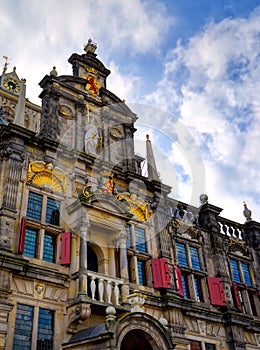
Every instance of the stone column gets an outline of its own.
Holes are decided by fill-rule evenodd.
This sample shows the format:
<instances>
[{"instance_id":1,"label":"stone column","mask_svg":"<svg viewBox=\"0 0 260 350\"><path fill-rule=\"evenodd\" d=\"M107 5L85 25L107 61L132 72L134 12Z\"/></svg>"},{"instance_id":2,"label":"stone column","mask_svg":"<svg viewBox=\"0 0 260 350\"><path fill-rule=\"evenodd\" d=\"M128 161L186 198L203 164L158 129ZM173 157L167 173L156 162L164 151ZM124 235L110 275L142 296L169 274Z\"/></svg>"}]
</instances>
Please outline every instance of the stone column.
<instances>
[{"instance_id":1,"label":"stone column","mask_svg":"<svg viewBox=\"0 0 260 350\"><path fill-rule=\"evenodd\" d=\"M81 219L80 228L80 247L79 268L79 294L82 294L87 295L87 242L88 230L90 226L89 220L87 216Z\"/></svg>"},{"instance_id":2,"label":"stone column","mask_svg":"<svg viewBox=\"0 0 260 350\"><path fill-rule=\"evenodd\" d=\"M125 281L122 287L122 303L124 303L128 302L129 290L128 279L129 281L128 268L127 254L126 245L127 233L125 228L122 228L122 229L119 236L120 259L120 277L124 279Z\"/></svg>"}]
</instances>

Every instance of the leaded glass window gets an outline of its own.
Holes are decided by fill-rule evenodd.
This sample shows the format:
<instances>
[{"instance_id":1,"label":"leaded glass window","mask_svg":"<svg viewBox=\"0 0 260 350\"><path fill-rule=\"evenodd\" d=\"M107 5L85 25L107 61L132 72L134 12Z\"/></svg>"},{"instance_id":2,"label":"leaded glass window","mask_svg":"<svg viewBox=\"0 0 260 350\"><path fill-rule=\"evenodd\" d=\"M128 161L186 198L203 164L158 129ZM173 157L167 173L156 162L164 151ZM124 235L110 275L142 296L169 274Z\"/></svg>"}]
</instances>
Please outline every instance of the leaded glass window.
<instances>
[{"instance_id":1,"label":"leaded glass window","mask_svg":"<svg viewBox=\"0 0 260 350\"><path fill-rule=\"evenodd\" d=\"M55 200L52 198L47 198L46 216L46 223L49 223L54 225L59 226L59 202Z\"/></svg>"},{"instance_id":2,"label":"leaded glass window","mask_svg":"<svg viewBox=\"0 0 260 350\"><path fill-rule=\"evenodd\" d=\"M55 251L55 236L54 236L50 234L46 234L45 232L44 239L43 255L43 259L44 261L53 262L55 261L55 255L54 257Z\"/></svg>"},{"instance_id":3,"label":"leaded glass window","mask_svg":"<svg viewBox=\"0 0 260 350\"><path fill-rule=\"evenodd\" d=\"M43 196L39 194L33 192L29 192L27 210L27 217L35 220L40 221L41 219L42 206L42 202Z\"/></svg>"},{"instance_id":4,"label":"leaded glass window","mask_svg":"<svg viewBox=\"0 0 260 350\"><path fill-rule=\"evenodd\" d=\"M184 296L183 294L184 298L190 298L189 290L188 277L189 276L182 275L182 281Z\"/></svg>"},{"instance_id":5,"label":"leaded glass window","mask_svg":"<svg viewBox=\"0 0 260 350\"><path fill-rule=\"evenodd\" d=\"M194 278L195 291L196 295L196 300L200 302L203 302L203 298L201 284L201 280L199 278L195 277Z\"/></svg>"},{"instance_id":6,"label":"leaded glass window","mask_svg":"<svg viewBox=\"0 0 260 350\"><path fill-rule=\"evenodd\" d=\"M32 326L33 328L33 307L27 305L17 304L16 316L14 333L13 344L13 350L31 350Z\"/></svg>"},{"instance_id":7,"label":"leaded glass window","mask_svg":"<svg viewBox=\"0 0 260 350\"><path fill-rule=\"evenodd\" d=\"M27 228L26 231L25 235L24 252L23 251L24 256L30 257L32 258L36 257L37 238L38 232L35 230Z\"/></svg>"},{"instance_id":8,"label":"leaded glass window","mask_svg":"<svg viewBox=\"0 0 260 350\"><path fill-rule=\"evenodd\" d=\"M54 320L54 312L50 310L40 308L39 311L38 327L37 344L37 349L35 350L52 350L53 348L53 340Z\"/></svg>"},{"instance_id":9,"label":"leaded glass window","mask_svg":"<svg viewBox=\"0 0 260 350\"><path fill-rule=\"evenodd\" d=\"M144 285L146 284L145 269L145 263L143 261L139 261L138 259L137 263L138 269L138 273L139 285Z\"/></svg>"}]
</instances>

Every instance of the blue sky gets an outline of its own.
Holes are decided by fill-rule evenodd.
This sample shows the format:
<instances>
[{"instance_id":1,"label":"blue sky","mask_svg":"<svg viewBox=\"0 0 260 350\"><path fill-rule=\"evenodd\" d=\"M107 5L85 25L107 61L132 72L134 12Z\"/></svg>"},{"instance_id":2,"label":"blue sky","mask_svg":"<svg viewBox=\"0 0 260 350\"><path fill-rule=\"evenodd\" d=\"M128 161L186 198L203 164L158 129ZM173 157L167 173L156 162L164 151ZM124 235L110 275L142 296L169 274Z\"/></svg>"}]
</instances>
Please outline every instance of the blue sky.
<instances>
[{"instance_id":1,"label":"blue sky","mask_svg":"<svg viewBox=\"0 0 260 350\"><path fill-rule=\"evenodd\" d=\"M157 159L157 167L163 182L173 186L174 197L199 206L198 198L201 191L209 195L209 202L223 208L223 216L243 223L243 201L246 201L254 219L260 221L260 159L259 155L260 115L259 95L260 91L260 1L250 0L149 0L144 1L138 0L55 0L12 0L6 1L0 0L1 9L0 54L10 57L9 70L16 66L19 77L27 79L27 96L31 101L40 104L38 97L41 91L38 82L56 65L59 75L71 73L71 67L67 60L73 52L83 53L83 47L90 36L98 44L97 55L111 71L107 84L107 88L126 101L138 115L136 141L137 151L143 153L146 132L150 134Z\"/></svg>"}]
</instances>

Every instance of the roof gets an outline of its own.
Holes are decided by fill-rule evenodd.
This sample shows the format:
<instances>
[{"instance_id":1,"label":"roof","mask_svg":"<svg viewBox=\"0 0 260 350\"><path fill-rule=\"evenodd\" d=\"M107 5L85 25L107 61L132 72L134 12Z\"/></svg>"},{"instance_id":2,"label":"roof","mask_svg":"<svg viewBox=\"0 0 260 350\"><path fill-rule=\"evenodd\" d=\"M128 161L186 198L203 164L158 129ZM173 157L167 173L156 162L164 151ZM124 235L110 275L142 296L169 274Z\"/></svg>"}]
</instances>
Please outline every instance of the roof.
<instances>
[{"instance_id":1,"label":"roof","mask_svg":"<svg viewBox=\"0 0 260 350\"><path fill-rule=\"evenodd\" d=\"M105 324L103 323L96 326L91 327L80 331L71 337L71 338L68 343L68 344L96 337L102 334L106 333Z\"/></svg>"}]
</instances>

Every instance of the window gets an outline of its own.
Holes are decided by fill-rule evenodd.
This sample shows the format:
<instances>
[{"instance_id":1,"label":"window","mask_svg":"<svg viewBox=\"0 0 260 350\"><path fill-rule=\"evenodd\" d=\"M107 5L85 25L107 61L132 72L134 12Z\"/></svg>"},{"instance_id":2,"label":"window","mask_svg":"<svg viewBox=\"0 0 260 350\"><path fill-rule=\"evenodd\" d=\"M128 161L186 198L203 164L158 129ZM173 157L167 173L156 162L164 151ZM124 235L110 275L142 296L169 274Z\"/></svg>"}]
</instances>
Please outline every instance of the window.
<instances>
[{"instance_id":1,"label":"window","mask_svg":"<svg viewBox=\"0 0 260 350\"><path fill-rule=\"evenodd\" d=\"M184 298L190 298L189 288L188 277L189 276L182 275L182 282Z\"/></svg>"},{"instance_id":2,"label":"window","mask_svg":"<svg viewBox=\"0 0 260 350\"><path fill-rule=\"evenodd\" d=\"M250 274L249 265L245 263L243 263L239 261L234 260L230 260L230 265L233 277L233 280L238 283L243 283L247 285L248 286L252 286L252 282Z\"/></svg>"},{"instance_id":3,"label":"window","mask_svg":"<svg viewBox=\"0 0 260 350\"><path fill-rule=\"evenodd\" d=\"M138 272L138 277L139 285L146 285L146 277L145 262L143 261L138 260L137 262Z\"/></svg>"},{"instance_id":4,"label":"window","mask_svg":"<svg viewBox=\"0 0 260 350\"><path fill-rule=\"evenodd\" d=\"M40 221L41 219L42 206L42 202L43 196L42 195L31 192L29 192L28 202L27 209L27 217L33 219Z\"/></svg>"},{"instance_id":5,"label":"window","mask_svg":"<svg viewBox=\"0 0 260 350\"><path fill-rule=\"evenodd\" d=\"M52 350L53 348L53 332L54 326L53 328L54 322L54 312L49 310L40 308L39 311L38 325L37 344L37 350Z\"/></svg>"},{"instance_id":6,"label":"window","mask_svg":"<svg viewBox=\"0 0 260 350\"><path fill-rule=\"evenodd\" d=\"M54 263L56 260L56 247L57 237L61 230L59 227L59 211L60 203L54 199L41 194L35 193L30 191L28 197L27 211L26 218L22 219L23 221L20 237L19 248L19 252L25 256L31 258L35 258ZM50 224L57 227L50 227Z\"/></svg>"},{"instance_id":7,"label":"window","mask_svg":"<svg viewBox=\"0 0 260 350\"><path fill-rule=\"evenodd\" d=\"M176 242L176 247L177 257L179 265L188 267L192 267L192 268L197 270L201 270L201 264L200 264L198 248L192 246L188 246L182 243L181 243Z\"/></svg>"},{"instance_id":8,"label":"window","mask_svg":"<svg viewBox=\"0 0 260 350\"><path fill-rule=\"evenodd\" d=\"M192 340L190 343L190 349L193 350L216 350L216 345L214 344L204 342L196 341Z\"/></svg>"},{"instance_id":9,"label":"window","mask_svg":"<svg viewBox=\"0 0 260 350\"><path fill-rule=\"evenodd\" d=\"M179 267L178 271L175 267L175 272L176 290L179 294L185 298L189 298L194 299L200 302L204 302L203 287L205 284L205 274L202 269L201 264L199 248L186 243L176 242L176 256Z\"/></svg>"},{"instance_id":10,"label":"window","mask_svg":"<svg viewBox=\"0 0 260 350\"><path fill-rule=\"evenodd\" d=\"M33 307L27 305L17 304L16 318L15 323L15 327L13 343L13 350L31 350L31 341L33 322Z\"/></svg>"},{"instance_id":11,"label":"window","mask_svg":"<svg viewBox=\"0 0 260 350\"><path fill-rule=\"evenodd\" d=\"M255 316L259 316L260 312L258 311L259 307L259 299L257 294L257 290L253 286L249 264L238 260L234 260L230 259L230 266L233 278L232 289L233 298L234 302L234 306L241 312L251 314Z\"/></svg>"},{"instance_id":12,"label":"window","mask_svg":"<svg viewBox=\"0 0 260 350\"><path fill-rule=\"evenodd\" d=\"M147 246L145 229L134 224L127 224L126 228L127 234L126 247L129 249L128 254L128 266L129 282L136 283L143 286L147 285L146 271L147 269L147 262L150 257L148 254L148 250Z\"/></svg>"},{"instance_id":13,"label":"window","mask_svg":"<svg viewBox=\"0 0 260 350\"><path fill-rule=\"evenodd\" d=\"M53 350L54 321L54 312L50 310L39 308L38 319L38 324L34 315L34 307L29 305L17 304L16 318L15 323L14 335L13 342L13 350L31 350L33 329L37 323L38 325L37 338L37 345L36 350Z\"/></svg>"},{"instance_id":14,"label":"window","mask_svg":"<svg viewBox=\"0 0 260 350\"><path fill-rule=\"evenodd\" d=\"M142 228L138 227L134 225L129 225L128 223L127 228L127 237L126 246L127 248L131 248L140 252L144 252L147 253L147 247L145 234L145 230Z\"/></svg>"},{"instance_id":15,"label":"window","mask_svg":"<svg viewBox=\"0 0 260 350\"><path fill-rule=\"evenodd\" d=\"M38 221L42 221L48 224L53 224L51 225L59 226L59 202L52 198L48 197L47 198L47 202L44 206L45 198L47 197L37 193L35 193L30 191L29 194L28 198L27 211L27 218L32 219Z\"/></svg>"}]
</instances>

